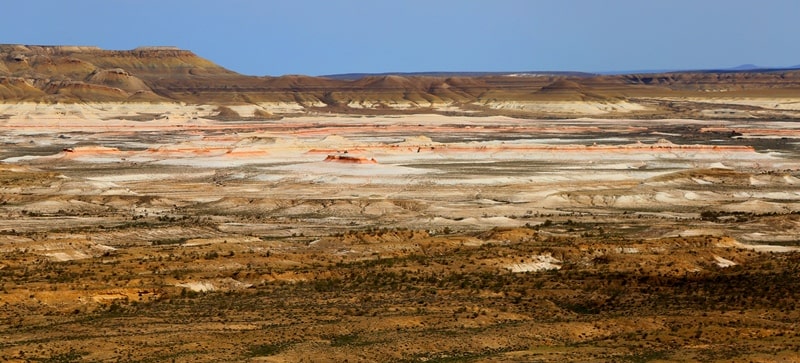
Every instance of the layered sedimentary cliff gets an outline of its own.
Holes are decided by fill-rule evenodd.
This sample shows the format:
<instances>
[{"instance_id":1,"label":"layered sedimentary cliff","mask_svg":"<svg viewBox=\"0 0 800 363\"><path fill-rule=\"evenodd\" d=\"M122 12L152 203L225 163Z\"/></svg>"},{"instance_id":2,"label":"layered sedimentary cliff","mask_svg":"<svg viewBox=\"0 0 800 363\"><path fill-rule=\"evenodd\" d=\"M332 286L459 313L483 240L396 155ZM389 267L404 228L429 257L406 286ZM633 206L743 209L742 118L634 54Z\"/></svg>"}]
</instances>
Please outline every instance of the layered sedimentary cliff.
<instances>
[{"instance_id":1,"label":"layered sedimentary cliff","mask_svg":"<svg viewBox=\"0 0 800 363\"><path fill-rule=\"evenodd\" d=\"M694 100L690 105L673 99L790 98L800 95L800 70L731 72L688 72L663 74L599 75L568 73L409 76L405 75L367 75L348 79L301 76L263 77L246 76L226 69L189 51L170 47L143 47L130 50L103 50L95 47L0 45L0 102L182 102L194 104L239 104L272 105L291 112L322 111L342 113L433 112L486 113L542 117L590 116L661 117L712 117L721 113L732 113L739 117L749 117L765 107L750 104L711 108ZM787 117L768 109L770 117ZM264 111L275 111L267 106Z\"/></svg>"}]
</instances>

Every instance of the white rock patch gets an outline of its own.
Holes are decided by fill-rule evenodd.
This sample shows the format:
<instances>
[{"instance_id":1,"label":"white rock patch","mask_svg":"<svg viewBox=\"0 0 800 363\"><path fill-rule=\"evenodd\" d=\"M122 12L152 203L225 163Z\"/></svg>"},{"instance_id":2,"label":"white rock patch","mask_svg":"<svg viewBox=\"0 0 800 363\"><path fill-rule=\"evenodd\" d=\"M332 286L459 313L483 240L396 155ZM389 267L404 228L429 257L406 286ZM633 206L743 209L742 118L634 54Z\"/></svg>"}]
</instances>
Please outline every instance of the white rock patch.
<instances>
[{"instance_id":1,"label":"white rock patch","mask_svg":"<svg viewBox=\"0 0 800 363\"><path fill-rule=\"evenodd\" d=\"M215 291L216 289L213 283L206 281L201 281L199 282L189 282L175 285L178 287L182 287L190 289L191 291L200 292L204 292Z\"/></svg>"},{"instance_id":2,"label":"white rock patch","mask_svg":"<svg viewBox=\"0 0 800 363\"><path fill-rule=\"evenodd\" d=\"M550 254L531 256L532 261L530 262L515 263L506 266L507 269L514 273L525 272L531 272L547 270L556 270L561 268L561 261L553 257Z\"/></svg>"},{"instance_id":3,"label":"white rock patch","mask_svg":"<svg viewBox=\"0 0 800 363\"><path fill-rule=\"evenodd\" d=\"M721 268L725 268L734 266L738 265L736 262L729 260L719 256L714 256L717 266Z\"/></svg>"}]
</instances>

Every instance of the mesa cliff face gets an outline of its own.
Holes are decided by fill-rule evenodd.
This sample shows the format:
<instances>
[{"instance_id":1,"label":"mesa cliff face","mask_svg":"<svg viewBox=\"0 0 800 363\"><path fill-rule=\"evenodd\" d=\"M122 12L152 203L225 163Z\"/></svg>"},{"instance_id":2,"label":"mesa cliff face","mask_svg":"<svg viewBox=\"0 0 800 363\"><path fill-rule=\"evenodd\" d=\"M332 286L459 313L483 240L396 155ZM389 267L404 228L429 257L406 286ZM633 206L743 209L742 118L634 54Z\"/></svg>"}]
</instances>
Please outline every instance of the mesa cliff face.
<instances>
[{"instance_id":1,"label":"mesa cliff face","mask_svg":"<svg viewBox=\"0 0 800 363\"><path fill-rule=\"evenodd\" d=\"M103 50L97 47L0 45L0 102L183 102L193 104L289 104L297 110L324 110L343 113L437 111L453 106L460 112L490 112L515 115L586 115L621 112L630 117L672 116L685 111L681 108L649 102L649 106L630 105L629 100L644 97L712 97L793 97L800 93L800 71L692 72L609 76L559 73L491 75L439 76L371 75L350 80L303 76L261 77L247 76L228 70L189 51L170 47L142 47L131 50ZM586 103L583 111L579 108L565 111L551 104L560 102Z\"/></svg>"},{"instance_id":2,"label":"mesa cliff face","mask_svg":"<svg viewBox=\"0 0 800 363\"><path fill-rule=\"evenodd\" d=\"M222 75L235 76L236 74L197 56L191 52L168 47L152 48L139 48L127 51L108 51L93 47L46 46L0 45L0 97L5 101L68 102L147 101L180 101L155 93L159 86L153 81L161 79L175 80L197 78L201 75Z\"/></svg>"}]
</instances>

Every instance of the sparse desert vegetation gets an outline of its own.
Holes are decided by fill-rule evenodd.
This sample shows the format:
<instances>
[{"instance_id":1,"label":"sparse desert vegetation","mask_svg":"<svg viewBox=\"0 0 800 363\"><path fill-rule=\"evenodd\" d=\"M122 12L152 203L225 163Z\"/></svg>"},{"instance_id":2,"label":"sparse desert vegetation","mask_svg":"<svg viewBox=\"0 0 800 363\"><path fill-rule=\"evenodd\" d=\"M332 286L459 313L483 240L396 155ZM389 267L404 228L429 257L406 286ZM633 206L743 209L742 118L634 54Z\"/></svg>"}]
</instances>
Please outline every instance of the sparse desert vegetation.
<instances>
[{"instance_id":1,"label":"sparse desert vegetation","mask_svg":"<svg viewBox=\"0 0 800 363\"><path fill-rule=\"evenodd\" d=\"M237 75L187 52L171 49L108 54L98 50L5 48L1 52L27 55L27 66L6 55L0 111L0 253L0 360L24 362L116 361L135 362L255 361L274 362L497 362L794 361L799 359L798 313L800 254L800 132L795 121L792 75L784 75L781 87L757 88L778 76L772 73L715 80L707 74L601 77L580 76L452 78L441 88L436 78L385 76L346 81L294 76L263 80ZM170 61L152 67L112 69L125 59L150 60L153 51L180 58L195 70L170 78ZM43 70L85 76L84 85L59 83L60 91L26 86L25 79L48 76ZM700 94L709 85L738 88L739 99ZM40 65L64 52L74 60L48 68ZM215 74L215 83L205 83L194 74Z\"/></svg>"}]
</instances>

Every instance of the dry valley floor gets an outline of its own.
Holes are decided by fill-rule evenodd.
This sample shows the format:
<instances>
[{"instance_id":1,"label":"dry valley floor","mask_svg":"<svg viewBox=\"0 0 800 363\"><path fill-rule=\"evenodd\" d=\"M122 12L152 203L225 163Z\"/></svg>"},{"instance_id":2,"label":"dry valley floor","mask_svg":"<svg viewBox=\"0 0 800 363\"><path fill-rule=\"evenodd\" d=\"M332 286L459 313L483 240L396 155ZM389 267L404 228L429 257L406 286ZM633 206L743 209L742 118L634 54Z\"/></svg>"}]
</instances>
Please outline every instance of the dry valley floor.
<instances>
[{"instance_id":1,"label":"dry valley floor","mask_svg":"<svg viewBox=\"0 0 800 363\"><path fill-rule=\"evenodd\" d=\"M58 362L71 361L458 362L591 361L797 361L800 357L797 301L800 297L800 126L778 120L530 120L503 116L465 117L434 115L355 116L311 115L274 120L213 120L197 116L196 110L171 110L160 117L133 117L129 114L51 115L6 112L0 124L4 144L0 148L0 360Z\"/></svg>"}]
</instances>

